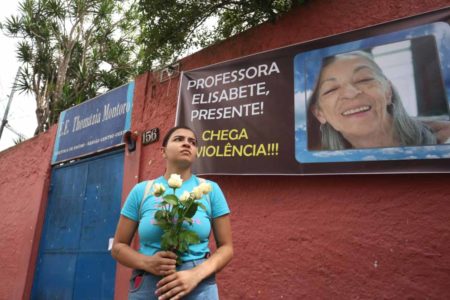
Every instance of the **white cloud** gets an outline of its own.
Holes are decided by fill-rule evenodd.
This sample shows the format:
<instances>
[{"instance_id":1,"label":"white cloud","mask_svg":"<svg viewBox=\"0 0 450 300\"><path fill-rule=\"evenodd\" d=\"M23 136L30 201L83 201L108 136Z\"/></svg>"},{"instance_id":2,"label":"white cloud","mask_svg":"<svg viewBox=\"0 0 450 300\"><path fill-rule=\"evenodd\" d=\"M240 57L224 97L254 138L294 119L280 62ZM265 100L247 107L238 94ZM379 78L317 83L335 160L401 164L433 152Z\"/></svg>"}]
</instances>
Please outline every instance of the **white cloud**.
<instances>
[{"instance_id":1,"label":"white cloud","mask_svg":"<svg viewBox=\"0 0 450 300\"><path fill-rule=\"evenodd\" d=\"M404 149L402 148L398 148L392 147L394 148L385 148L381 149L381 152L384 154L393 154L404 153Z\"/></svg>"},{"instance_id":2,"label":"white cloud","mask_svg":"<svg viewBox=\"0 0 450 300\"><path fill-rule=\"evenodd\" d=\"M306 125L307 124L298 124L300 125L296 126L296 130L301 130L306 132L306 128L307 130Z\"/></svg>"},{"instance_id":3,"label":"white cloud","mask_svg":"<svg viewBox=\"0 0 450 300\"><path fill-rule=\"evenodd\" d=\"M379 160L373 155L369 155L364 157L363 156L362 160L367 161L372 161Z\"/></svg>"},{"instance_id":4,"label":"white cloud","mask_svg":"<svg viewBox=\"0 0 450 300\"><path fill-rule=\"evenodd\" d=\"M313 156L320 157L327 157L344 156L348 154L343 151L318 151L313 153Z\"/></svg>"}]
</instances>

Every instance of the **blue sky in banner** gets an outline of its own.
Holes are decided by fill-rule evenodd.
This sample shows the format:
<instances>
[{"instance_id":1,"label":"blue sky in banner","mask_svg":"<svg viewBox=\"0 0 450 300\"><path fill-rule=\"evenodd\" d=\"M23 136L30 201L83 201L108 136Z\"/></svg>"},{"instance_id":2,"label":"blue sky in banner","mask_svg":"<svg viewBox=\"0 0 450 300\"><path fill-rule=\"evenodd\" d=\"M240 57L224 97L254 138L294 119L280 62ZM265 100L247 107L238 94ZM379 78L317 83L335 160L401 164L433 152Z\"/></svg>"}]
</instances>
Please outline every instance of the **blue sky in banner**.
<instances>
[{"instance_id":1,"label":"blue sky in banner","mask_svg":"<svg viewBox=\"0 0 450 300\"><path fill-rule=\"evenodd\" d=\"M316 82L323 58L341 53L372 48L375 52L375 47L388 44L392 47L402 47L408 40L418 37L433 35L435 39L440 61L440 66L447 96L447 104L450 100L450 29L448 23L437 22L400 31L381 35L306 52L296 55L294 61L295 116L295 144L297 162L306 163L364 161L425 159L444 158L450 158L450 145L423 146L417 147L400 147L369 149L355 149L340 151L308 151L306 123L306 102ZM401 82L391 77L386 71L386 75L400 91L401 99L411 99L410 103L404 103L408 113L413 116L417 116L416 103L414 89L404 87L405 81ZM440 116L444 119L448 119L448 111L446 116Z\"/></svg>"}]
</instances>

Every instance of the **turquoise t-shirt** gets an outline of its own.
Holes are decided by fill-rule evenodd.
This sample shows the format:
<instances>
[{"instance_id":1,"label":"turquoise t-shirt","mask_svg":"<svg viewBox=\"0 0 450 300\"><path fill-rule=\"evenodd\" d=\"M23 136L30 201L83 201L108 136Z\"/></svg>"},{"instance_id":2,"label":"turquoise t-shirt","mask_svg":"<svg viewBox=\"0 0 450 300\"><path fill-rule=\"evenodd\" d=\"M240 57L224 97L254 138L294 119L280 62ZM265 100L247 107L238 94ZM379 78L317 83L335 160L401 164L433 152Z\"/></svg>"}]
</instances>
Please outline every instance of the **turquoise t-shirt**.
<instances>
[{"instance_id":1,"label":"turquoise t-shirt","mask_svg":"<svg viewBox=\"0 0 450 300\"><path fill-rule=\"evenodd\" d=\"M140 246L139 252L146 255L152 255L161 250L160 240L163 233L162 229L156 225L156 221L154 217L155 212L160 209L159 205L163 198L152 196L153 186L150 193L145 200L141 209L141 220L139 220L139 209L145 190L146 182L141 182L134 186L127 198L121 211L122 215L134 221L139 222L138 233L139 231ZM193 218L193 225L183 224L187 229L195 231L201 239L200 244L189 245L189 252L182 255L182 261L188 261L203 258L209 251L208 243L211 230L211 222L209 217L216 218L230 213L230 211L223 193L217 183L207 180L212 186L212 192L208 193L210 202L205 195L199 201L206 207L207 211L199 207ZM198 177L192 175L188 180L184 181L181 187L176 190L176 194L179 198L184 191L190 192L201 183ZM173 189L168 187L168 181L162 176L154 180L154 183L159 183L164 185L166 189L166 194L173 194Z\"/></svg>"}]
</instances>

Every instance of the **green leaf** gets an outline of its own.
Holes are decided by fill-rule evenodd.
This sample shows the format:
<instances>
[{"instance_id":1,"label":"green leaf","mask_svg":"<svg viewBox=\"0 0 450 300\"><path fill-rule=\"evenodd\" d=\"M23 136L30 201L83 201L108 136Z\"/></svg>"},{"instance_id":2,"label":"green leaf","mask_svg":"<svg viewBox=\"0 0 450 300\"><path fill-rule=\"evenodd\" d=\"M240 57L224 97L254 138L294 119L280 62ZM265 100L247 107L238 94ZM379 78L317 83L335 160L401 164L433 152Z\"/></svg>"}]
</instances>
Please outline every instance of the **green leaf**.
<instances>
[{"instance_id":1,"label":"green leaf","mask_svg":"<svg viewBox=\"0 0 450 300\"><path fill-rule=\"evenodd\" d=\"M185 208L181 206L178 206L175 211L176 211L176 216L178 216L183 217Z\"/></svg>"},{"instance_id":2,"label":"green leaf","mask_svg":"<svg viewBox=\"0 0 450 300\"><path fill-rule=\"evenodd\" d=\"M206 206L203 204L199 202L196 202L199 207L200 207L205 211L207 211Z\"/></svg>"},{"instance_id":3,"label":"green leaf","mask_svg":"<svg viewBox=\"0 0 450 300\"><path fill-rule=\"evenodd\" d=\"M175 195L171 194L170 195L166 195L163 197L164 201L174 206L177 206L179 202L177 197Z\"/></svg>"},{"instance_id":4,"label":"green leaf","mask_svg":"<svg viewBox=\"0 0 450 300\"><path fill-rule=\"evenodd\" d=\"M167 212L162 210L158 210L155 214L154 216L155 220L159 221L157 222L165 220L167 216Z\"/></svg>"},{"instance_id":5,"label":"green leaf","mask_svg":"<svg viewBox=\"0 0 450 300\"><path fill-rule=\"evenodd\" d=\"M58 121L60 112L74 105L95 97L100 93L119 86L128 82L136 76L139 65L138 52L142 49L134 41L139 31L136 12L132 14L125 14L125 10L119 11L120 4L111 0L82 0L72 1L50 0L20 0L17 16L12 16L3 22L2 31L7 34L19 38L17 50L20 61L25 63L21 68L27 70L26 76L21 75L20 90L34 94L37 104L37 114L38 128L36 133L44 131L50 125ZM101 72L98 67L102 61L106 61L114 67L108 72ZM129 7L135 4L124 4ZM121 26L122 22L128 26ZM68 62L62 65L61 61Z\"/></svg>"},{"instance_id":6,"label":"green leaf","mask_svg":"<svg viewBox=\"0 0 450 300\"><path fill-rule=\"evenodd\" d=\"M189 245L188 242L184 241L180 242L180 243L178 247L178 251L181 253L184 253L185 252L189 249Z\"/></svg>"},{"instance_id":7,"label":"green leaf","mask_svg":"<svg viewBox=\"0 0 450 300\"><path fill-rule=\"evenodd\" d=\"M161 246L163 250L166 250L177 249L178 247L177 241L178 242L177 236L175 232L171 230L165 231L161 238Z\"/></svg>"},{"instance_id":8,"label":"green leaf","mask_svg":"<svg viewBox=\"0 0 450 300\"><path fill-rule=\"evenodd\" d=\"M200 239L196 232L190 230L186 230L180 233L180 239L188 243L189 244L196 244L200 242Z\"/></svg>"},{"instance_id":9,"label":"green leaf","mask_svg":"<svg viewBox=\"0 0 450 300\"><path fill-rule=\"evenodd\" d=\"M130 14L134 14L141 31L136 41L142 47L139 53L142 63L141 67L143 71L156 65L163 65L172 62L181 56L185 56L188 51L199 50L199 47L205 47L267 21L275 21L277 16L289 11L294 5L295 1L290 0L212 1L178 1L156 0L142 0L137 2L136 6L132 6Z\"/></svg>"},{"instance_id":10,"label":"green leaf","mask_svg":"<svg viewBox=\"0 0 450 300\"><path fill-rule=\"evenodd\" d=\"M164 232L167 231L171 230L173 226L173 224L169 223L166 221L159 221L155 224L160 227Z\"/></svg>"},{"instance_id":11,"label":"green leaf","mask_svg":"<svg viewBox=\"0 0 450 300\"><path fill-rule=\"evenodd\" d=\"M190 218L192 218L195 214L197 210L198 204L199 203L194 202L189 208L186 212L185 217Z\"/></svg>"}]
</instances>

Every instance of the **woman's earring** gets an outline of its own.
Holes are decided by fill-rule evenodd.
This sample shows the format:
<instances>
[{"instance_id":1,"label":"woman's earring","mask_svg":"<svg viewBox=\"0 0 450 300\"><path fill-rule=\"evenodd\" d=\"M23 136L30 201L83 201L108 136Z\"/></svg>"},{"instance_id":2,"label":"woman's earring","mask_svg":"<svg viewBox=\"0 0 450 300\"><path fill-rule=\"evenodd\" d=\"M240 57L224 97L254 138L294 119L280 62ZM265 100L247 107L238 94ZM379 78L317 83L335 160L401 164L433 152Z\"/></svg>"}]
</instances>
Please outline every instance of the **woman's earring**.
<instances>
[{"instance_id":1,"label":"woman's earring","mask_svg":"<svg viewBox=\"0 0 450 300\"><path fill-rule=\"evenodd\" d=\"M390 114L394 114L393 113L395 109L395 105L392 101L391 103L387 105L387 110Z\"/></svg>"}]
</instances>

